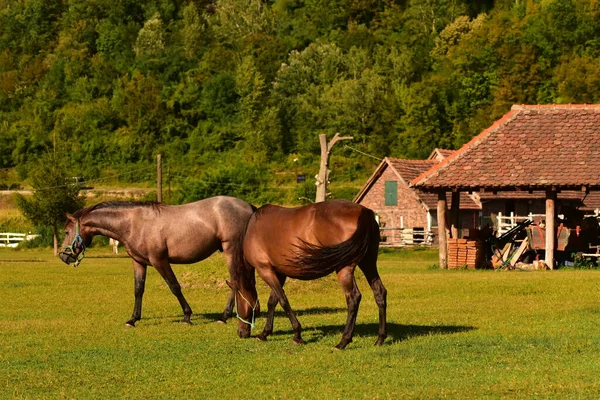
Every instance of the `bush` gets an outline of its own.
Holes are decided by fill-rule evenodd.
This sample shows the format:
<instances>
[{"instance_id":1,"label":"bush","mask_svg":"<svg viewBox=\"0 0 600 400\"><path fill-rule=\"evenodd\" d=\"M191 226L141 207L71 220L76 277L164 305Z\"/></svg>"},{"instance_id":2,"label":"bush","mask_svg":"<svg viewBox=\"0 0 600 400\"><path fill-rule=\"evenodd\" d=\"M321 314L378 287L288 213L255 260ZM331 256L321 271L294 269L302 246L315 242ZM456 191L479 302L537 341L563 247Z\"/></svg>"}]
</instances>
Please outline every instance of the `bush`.
<instances>
[{"instance_id":1,"label":"bush","mask_svg":"<svg viewBox=\"0 0 600 400\"><path fill-rule=\"evenodd\" d=\"M95 246L104 247L109 246L109 238L104 236L95 236L93 239L91 244L90 247L97 247Z\"/></svg>"},{"instance_id":2,"label":"bush","mask_svg":"<svg viewBox=\"0 0 600 400\"><path fill-rule=\"evenodd\" d=\"M187 203L215 196L222 195L233 196L254 204L262 204L276 201L279 197L275 189L267 187L270 179L266 167L238 162L230 165L221 165L206 171L198 178L190 178L184 181L175 199L176 203L180 204Z\"/></svg>"},{"instance_id":3,"label":"bush","mask_svg":"<svg viewBox=\"0 0 600 400\"><path fill-rule=\"evenodd\" d=\"M0 232L10 232L15 233L26 232L30 231L34 229L31 223L21 216L12 216L0 221Z\"/></svg>"},{"instance_id":4,"label":"bush","mask_svg":"<svg viewBox=\"0 0 600 400\"><path fill-rule=\"evenodd\" d=\"M594 269L598 268L598 263L596 259L597 258L593 258L585 257L581 254L583 253L576 253L578 254L574 254L573 261L574 259L573 266L574 268L581 269Z\"/></svg>"},{"instance_id":5,"label":"bush","mask_svg":"<svg viewBox=\"0 0 600 400\"><path fill-rule=\"evenodd\" d=\"M294 190L294 196L293 203L306 204L301 201L307 198L307 201L314 201L316 194L316 186L314 180L308 180L297 185Z\"/></svg>"},{"instance_id":6,"label":"bush","mask_svg":"<svg viewBox=\"0 0 600 400\"><path fill-rule=\"evenodd\" d=\"M49 226L41 226L35 229L35 234L40 235L32 240L20 242L19 248L38 248L53 247L53 228ZM58 237L59 247L62 240L62 238Z\"/></svg>"}]
</instances>

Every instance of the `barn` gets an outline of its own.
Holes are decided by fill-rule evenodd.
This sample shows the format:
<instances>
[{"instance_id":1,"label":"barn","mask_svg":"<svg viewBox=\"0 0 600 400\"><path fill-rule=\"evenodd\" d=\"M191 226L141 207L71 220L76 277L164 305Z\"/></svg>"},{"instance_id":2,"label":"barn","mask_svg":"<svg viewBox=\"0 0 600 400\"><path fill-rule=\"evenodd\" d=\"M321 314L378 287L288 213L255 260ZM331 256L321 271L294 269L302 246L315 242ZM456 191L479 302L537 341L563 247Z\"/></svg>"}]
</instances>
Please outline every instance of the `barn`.
<instances>
[{"instance_id":1,"label":"barn","mask_svg":"<svg viewBox=\"0 0 600 400\"><path fill-rule=\"evenodd\" d=\"M450 230L452 238L460 238L460 193L479 193L479 199L485 199L489 202L496 201L499 193L513 192L502 200L505 208L509 199L516 211L517 202L532 207L538 202L545 220L545 231L554 233L545 236L545 262L552 269L554 265L554 255L556 248L556 229L558 224L581 224L582 208L593 206L600 188L600 105L515 105L509 112L458 150L411 181L411 187L437 195L438 205L439 232L446 232L447 193L451 192L453 201L450 205ZM447 264L446 234L440 238L440 266L444 268ZM538 193L544 198L536 198Z\"/></svg>"},{"instance_id":2,"label":"barn","mask_svg":"<svg viewBox=\"0 0 600 400\"><path fill-rule=\"evenodd\" d=\"M385 157L355 197L353 201L372 209L377 214L382 231L382 245L399 246L418 244L430 245L436 243L437 215L436 211L437 203L437 195L409 187L409 182L413 179L427 171L453 152L451 150L435 149L427 160L410 160ZM462 227L466 229L479 227L481 206L473 196L463 193L461 197L461 209Z\"/></svg>"}]
</instances>

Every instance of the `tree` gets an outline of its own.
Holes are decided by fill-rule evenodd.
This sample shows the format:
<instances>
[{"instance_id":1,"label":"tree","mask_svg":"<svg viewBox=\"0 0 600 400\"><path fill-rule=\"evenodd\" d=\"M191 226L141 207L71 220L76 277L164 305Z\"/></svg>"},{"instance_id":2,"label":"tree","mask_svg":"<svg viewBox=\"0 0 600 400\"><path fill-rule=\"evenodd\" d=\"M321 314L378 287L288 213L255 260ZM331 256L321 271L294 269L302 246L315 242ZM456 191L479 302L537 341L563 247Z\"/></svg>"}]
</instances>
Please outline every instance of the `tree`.
<instances>
[{"instance_id":1,"label":"tree","mask_svg":"<svg viewBox=\"0 0 600 400\"><path fill-rule=\"evenodd\" d=\"M33 197L29 199L20 194L16 194L17 205L21 212L37 227L49 226L53 228L54 240L54 255L58 255L58 239L59 227L65 222L65 212L74 212L82 207L84 203L80 191L80 186L68 176L67 169L56 153L44 155L30 172L30 177L33 188Z\"/></svg>"},{"instance_id":2,"label":"tree","mask_svg":"<svg viewBox=\"0 0 600 400\"><path fill-rule=\"evenodd\" d=\"M200 13L195 3L191 1L183 10L183 24L182 33L185 53L188 58L193 58L197 56L201 47L206 39L206 32L208 28L208 23L204 15Z\"/></svg>"},{"instance_id":3,"label":"tree","mask_svg":"<svg viewBox=\"0 0 600 400\"><path fill-rule=\"evenodd\" d=\"M151 57L159 55L165 48L165 38L164 40L165 33L160 14L156 13L152 18L147 21L139 32L134 49L135 52L138 57Z\"/></svg>"}]
</instances>

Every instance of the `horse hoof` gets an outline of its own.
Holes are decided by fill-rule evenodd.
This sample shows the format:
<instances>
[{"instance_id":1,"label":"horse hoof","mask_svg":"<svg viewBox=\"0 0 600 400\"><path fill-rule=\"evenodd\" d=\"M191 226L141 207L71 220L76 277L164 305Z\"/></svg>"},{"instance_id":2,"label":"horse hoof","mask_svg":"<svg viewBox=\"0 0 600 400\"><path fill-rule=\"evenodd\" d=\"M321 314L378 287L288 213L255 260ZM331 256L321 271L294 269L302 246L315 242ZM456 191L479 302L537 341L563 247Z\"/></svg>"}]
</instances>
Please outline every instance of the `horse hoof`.
<instances>
[{"instance_id":1,"label":"horse hoof","mask_svg":"<svg viewBox=\"0 0 600 400\"><path fill-rule=\"evenodd\" d=\"M131 322L126 322L126 327L131 328L135 328L135 323Z\"/></svg>"},{"instance_id":2,"label":"horse hoof","mask_svg":"<svg viewBox=\"0 0 600 400\"><path fill-rule=\"evenodd\" d=\"M266 336L261 335L257 335L259 336L256 336L256 339L261 342L266 342L268 340Z\"/></svg>"},{"instance_id":3,"label":"horse hoof","mask_svg":"<svg viewBox=\"0 0 600 400\"><path fill-rule=\"evenodd\" d=\"M302 339L293 339L293 344L298 345L304 345L307 343Z\"/></svg>"},{"instance_id":4,"label":"horse hoof","mask_svg":"<svg viewBox=\"0 0 600 400\"><path fill-rule=\"evenodd\" d=\"M227 324L227 323L226 321L222 319L219 319L215 322L218 324Z\"/></svg>"},{"instance_id":5,"label":"horse hoof","mask_svg":"<svg viewBox=\"0 0 600 400\"><path fill-rule=\"evenodd\" d=\"M375 346L382 346L384 344L384 340L386 339L382 338L378 338L375 344Z\"/></svg>"}]
</instances>

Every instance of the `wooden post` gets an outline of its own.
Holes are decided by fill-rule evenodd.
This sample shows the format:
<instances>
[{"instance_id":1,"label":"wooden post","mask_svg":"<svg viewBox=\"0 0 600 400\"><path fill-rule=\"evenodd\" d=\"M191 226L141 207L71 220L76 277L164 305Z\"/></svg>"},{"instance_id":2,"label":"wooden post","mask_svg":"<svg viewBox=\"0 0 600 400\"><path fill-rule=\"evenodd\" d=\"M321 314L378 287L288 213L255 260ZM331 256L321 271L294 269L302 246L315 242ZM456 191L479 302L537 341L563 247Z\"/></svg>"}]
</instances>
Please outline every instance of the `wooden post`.
<instances>
[{"instance_id":1,"label":"wooden post","mask_svg":"<svg viewBox=\"0 0 600 400\"><path fill-rule=\"evenodd\" d=\"M545 261L549 268L553 270L554 264L554 254L556 246L556 239L555 216L555 209L556 191L546 191L546 219L545 256Z\"/></svg>"},{"instance_id":2,"label":"wooden post","mask_svg":"<svg viewBox=\"0 0 600 400\"><path fill-rule=\"evenodd\" d=\"M160 203L162 202L162 155L158 153L157 158L157 202Z\"/></svg>"},{"instance_id":3,"label":"wooden post","mask_svg":"<svg viewBox=\"0 0 600 400\"><path fill-rule=\"evenodd\" d=\"M454 191L452 193L451 216L450 214L451 220L451 237L458 239L460 235L460 192Z\"/></svg>"},{"instance_id":4,"label":"wooden post","mask_svg":"<svg viewBox=\"0 0 600 400\"><path fill-rule=\"evenodd\" d=\"M448 249L447 245L446 222L446 216L447 204L446 193L441 190L438 194L437 214L438 226L439 256L439 267L447 270L447 253Z\"/></svg>"},{"instance_id":5,"label":"wooden post","mask_svg":"<svg viewBox=\"0 0 600 400\"><path fill-rule=\"evenodd\" d=\"M168 204L172 204L171 201L171 188L170 165L167 165L167 200Z\"/></svg>"},{"instance_id":6,"label":"wooden post","mask_svg":"<svg viewBox=\"0 0 600 400\"><path fill-rule=\"evenodd\" d=\"M316 191L316 198L315 202L321 202L325 201L327 193L327 186L329 179L330 170L328 169L330 153L335 143L341 140L352 140L354 137L341 137L339 131L328 144L325 134L320 134L319 136L321 151L320 169L316 179L317 190Z\"/></svg>"}]
</instances>

